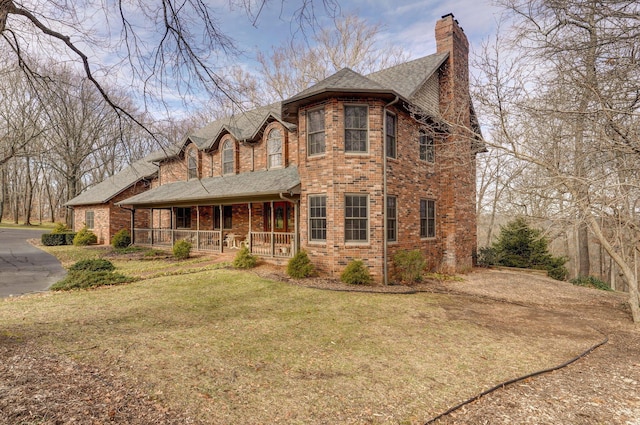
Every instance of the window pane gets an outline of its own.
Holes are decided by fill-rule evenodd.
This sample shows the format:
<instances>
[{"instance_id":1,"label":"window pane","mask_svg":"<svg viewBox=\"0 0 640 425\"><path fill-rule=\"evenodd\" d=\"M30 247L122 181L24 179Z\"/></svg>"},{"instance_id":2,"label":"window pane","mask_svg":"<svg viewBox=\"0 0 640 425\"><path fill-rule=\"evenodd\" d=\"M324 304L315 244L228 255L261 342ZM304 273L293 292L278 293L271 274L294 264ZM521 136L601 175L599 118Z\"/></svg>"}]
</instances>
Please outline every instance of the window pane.
<instances>
[{"instance_id":1,"label":"window pane","mask_svg":"<svg viewBox=\"0 0 640 425\"><path fill-rule=\"evenodd\" d=\"M222 154L223 166L223 174L228 174L234 172L234 163L233 165L234 159L233 144L231 141L227 141L224 145Z\"/></svg>"},{"instance_id":2,"label":"window pane","mask_svg":"<svg viewBox=\"0 0 640 425\"><path fill-rule=\"evenodd\" d=\"M396 156L396 116L391 114L387 113L386 118L386 153L388 157L395 158Z\"/></svg>"},{"instance_id":3,"label":"window pane","mask_svg":"<svg viewBox=\"0 0 640 425\"><path fill-rule=\"evenodd\" d=\"M397 230L396 226L397 222L397 198L393 196L387 196L387 240L392 241L396 241L397 237Z\"/></svg>"},{"instance_id":4,"label":"window pane","mask_svg":"<svg viewBox=\"0 0 640 425\"><path fill-rule=\"evenodd\" d=\"M345 151L352 152L367 152L368 126L368 108L365 106L359 106L347 105L345 108Z\"/></svg>"},{"instance_id":5,"label":"window pane","mask_svg":"<svg viewBox=\"0 0 640 425\"><path fill-rule=\"evenodd\" d=\"M345 241L368 241L367 230L368 230L367 195L347 195L345 198Z\"/></svg>"},{"instance_id":6,"label":"window pane","mask_svg":"<svg viewBox=\"0 0 640 425\"><path fill-rule=\"evenodd\" d=\"M311 196L309 199L310 234L310 239L315 241L326 240L326 196Z\"/></svg>"},{"instance_id":7,"label":"window pane","mask_svg":"<svg viewBox=\"0 0 640 425\"><path fill-rule=\"evenodd\" d=\"M274 128L269 134L267 143L268 147L268 168L282 166L282 135L280 130Z\"/></svg>"},{"instance_id":8,"label":"window pane","mask_svg":"<svg viewBox=\"0 0 640 425\"><path fill-rule=\"evenodd\" d=\"M316 109L318 110L311 111L307 113L307 130L308 134L307 138L308 148L308 155L319 154L325 152L324 114L324 109Z\"/></svg>"}]
</instances>

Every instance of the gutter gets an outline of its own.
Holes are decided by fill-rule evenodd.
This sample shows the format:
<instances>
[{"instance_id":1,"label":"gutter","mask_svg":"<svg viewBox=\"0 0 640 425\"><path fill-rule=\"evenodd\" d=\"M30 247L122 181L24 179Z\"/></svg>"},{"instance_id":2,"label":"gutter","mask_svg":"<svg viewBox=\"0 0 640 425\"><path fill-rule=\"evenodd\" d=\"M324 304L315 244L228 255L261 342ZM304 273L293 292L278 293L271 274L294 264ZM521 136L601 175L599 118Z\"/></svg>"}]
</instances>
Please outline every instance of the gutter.
<instances>
[{"instance_id":1,"label":"gutter","mask_svg":"<svg viewBox=\"0 0 640 425\"><path fill-rule=\"evenodd\" d=\"M387 195L387 161L386 150L387 146L386 141L386 120L387 108L395 104L400 100L399 96L396 96L394 100L390 102L383 107L383 153L382 151L383 159L383 203L382 201L383 214L383 284L388 286L388 263L387 259L388 255L387 228L387 211L386 207ZM396 142L397 144L397 137Z\"/></svg>"},{"instance_id":2,"label":"gutter","mask_svg":"<svg viewBox=\"0 0 640 425\"><path fill-rule=\"evenodd\" d=\"M131 241L130 245L134 245L135 243L135 234L134 230L135 222L135 208L130 208L124 207L118 204L115 204L121 209L130 211L131 217L131 231L130 233L131 237Z\"/></svg>"}]
</instances>

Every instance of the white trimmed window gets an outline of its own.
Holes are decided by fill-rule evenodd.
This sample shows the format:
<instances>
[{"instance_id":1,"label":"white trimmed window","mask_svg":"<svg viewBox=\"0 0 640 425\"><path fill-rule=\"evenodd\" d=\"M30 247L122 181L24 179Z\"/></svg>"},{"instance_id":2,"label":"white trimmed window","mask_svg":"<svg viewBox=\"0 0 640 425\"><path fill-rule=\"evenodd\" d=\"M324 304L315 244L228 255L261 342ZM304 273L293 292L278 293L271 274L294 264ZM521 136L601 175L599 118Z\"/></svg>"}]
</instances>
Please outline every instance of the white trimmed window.
<instances>
[{"instance_id":1,"label":"white trimmed window","mask_svg":"<svg viewBox=\"0 0 640 425\"><path fill-rule=\"evenodd\" d=\"M191 208L184 208L180 207L175 209L176 217L176 229L191 229Z\"/></svg>"},{"instance_id":2,"label":"white trimmed window","mask_svg":"<svg viewBox=\"0 0 640 425\"><path fill-rule=\"evenodd\" d=\"M282 151L283 145L283 141L282 132L278 129L274 129L269 132L267 140L268 162L268 169L279 167L283 166L283 155Z\"/></svg>"},{"instance_id":3,"label":"white trimmed window","mask_svg":"<svg viewBox=\"0 0 640 425\"><path fill-rule=\"evenodd\" d=\"M94 229L94 224L95 226L94 219L94 211L90 210L89 211L85 211L85 226L89 229Z\"/></svg>"},{"instance_id":4,"label":"white trimmed window","mask_svg":"<svg viewBox=\"0 0 640 425\"><path fill-rule=\"evenodd\" d=\"M326 148L325 143L325 112L323 108L312 110L307 112L307 155L309 156L321 154L325 153Z\"/></svg>"},{"instance_id":5,"label":"white trimmed window","mask_svg":"<svg viewBox=\"0 0 640 425\"><path fill-rule=\"evenodd\" d=\"M309 237L310 241L326 241L327 230L326 207L326 195L309 195Z\"/></svg>"},{"instance_id":6,"label":"white trimmed window","mask_svg":"<svg viewBox=\"0 0 640 425\"><path fill-rule=\"evenodd\" d=\"M188 152L187 156L188 178L189 179L197 178L198 177L197 166L197 154L196 149L190 149Z\"/></svg>"},{"instance_id":7,"label":"white trimmed window","mask_svg":"<svg viewBox=\"0 0 640 425\"><path fill-rule=\"evenodd\" d=\"M368 106L349 105L345 105L344 110L345 144L345 152L351 152L366 153L368 150Z\"/></svg>"},{"instance_id":8,"label":"white trimmed window","mask_svg":"<svg viewBox=\"0 0 640 425\"><path fill-rule=\"evenodd\" d=\"M434 238L436 235L435 203L435 200L427 199L420 199L420 237L425 238Z\"/></svg>"},{"instance_id":9,"label":"white trimmed window","mask_svg":"<svg viewBox=\"0 0 640 425\"><path fill-rule=\"evenodd\" d=\"M228 140L223 144L222 155L222 168L223 174L230 174L234 173L234 144L232 140Z\"/></svg>"},{"instance_id":10,"label":"white trimmed window","mask_svg":"<svg viewBox=\"0 0 640 425\"><path fill-rule=\"evenodd\" d=\"M354 194L345 195L345 242L368 242L368 195Z\"/></svg>"}]
</instances>

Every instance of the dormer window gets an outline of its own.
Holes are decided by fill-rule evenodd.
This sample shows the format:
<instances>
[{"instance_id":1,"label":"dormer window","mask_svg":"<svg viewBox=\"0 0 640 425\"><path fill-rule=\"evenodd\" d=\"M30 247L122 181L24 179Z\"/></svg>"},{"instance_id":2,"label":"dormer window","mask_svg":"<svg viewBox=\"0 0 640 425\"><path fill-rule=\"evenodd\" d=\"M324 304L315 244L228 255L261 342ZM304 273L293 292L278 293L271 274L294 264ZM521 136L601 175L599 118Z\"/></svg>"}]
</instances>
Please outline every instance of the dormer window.
<instances>
[{"instance_id":1,"label":"dormer window","mask_svg":"<svg viewBox=\"0 0 640 425\"><path fill-rule=\"evenodd\" d=\"M187 163L188 179L191 179L198 178L197 163L197 154L196 149L191 149L188 151L187 158Z\"/></svg>"},{"instance_id":2,"label":"dormer window","mask_svg":"<svg viewBox=\"0 0 640 425\"><path fill-rule=\"evenodd\" d=\"M267 140L268 162L268 169L279 167L283 166L283 154L282 156L283 141L282 132L278 129L274 129L269 132Z\"/></svg>"},{"instance_id":3,"label":"dormer window","mask_svg":"<svg viewBox=\"0 0 640 425\"><path fill-rule=\"evenodd\" d=\"M223 145L222 154L222 168L223 174L230 174L234 173L234 145L231 140L227 140Z\"/></svg>"}]
</instances>

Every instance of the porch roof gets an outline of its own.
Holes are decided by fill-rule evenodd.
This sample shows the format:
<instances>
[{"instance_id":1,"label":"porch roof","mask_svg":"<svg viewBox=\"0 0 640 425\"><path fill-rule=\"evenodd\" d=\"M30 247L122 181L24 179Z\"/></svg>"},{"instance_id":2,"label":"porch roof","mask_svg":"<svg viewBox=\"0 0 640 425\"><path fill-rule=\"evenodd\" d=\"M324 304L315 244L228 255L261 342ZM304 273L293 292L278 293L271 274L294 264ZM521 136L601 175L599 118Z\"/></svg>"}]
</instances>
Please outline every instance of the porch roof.
<instances>
[{"instance_id":1,"label":"porch roof","mask_svg":"<svg viewBox=\"0 0 640 425\"><path fill-rule=\"evenodd\" d=\"M291 195L300 193L300 179L296 165L285 168L241 173L235 175L214 177L169 183L121 201L117 204L142 208L181 205L191 205L212 202L231 202L241 200L249 200L277 196L283 192Z\"/></svg>"}]
</instances>

